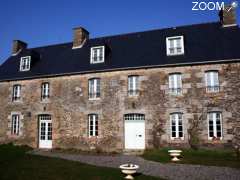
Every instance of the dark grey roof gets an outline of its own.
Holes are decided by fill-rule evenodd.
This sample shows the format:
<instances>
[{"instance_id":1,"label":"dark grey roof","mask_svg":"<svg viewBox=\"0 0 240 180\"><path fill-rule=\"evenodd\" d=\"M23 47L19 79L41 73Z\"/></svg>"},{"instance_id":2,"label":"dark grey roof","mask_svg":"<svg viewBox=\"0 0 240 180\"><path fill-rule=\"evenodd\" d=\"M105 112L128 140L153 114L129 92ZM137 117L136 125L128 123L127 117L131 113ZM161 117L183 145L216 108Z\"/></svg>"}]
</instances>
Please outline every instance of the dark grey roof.
<instances>
[{"instance_id":1,"label":"dark grey roof","mask_svg":"<svg viewBox=\"0 0 240 180\"><path fill-rule=\"evenodd\" d=\"M217 62L217 63L228 60L232 60L237 61L240 57L239 43L240 41L240 30L238 26L228 27L223 28L220 23L207 23L203 24L193 25L142 32L90 39L86 42L82 48L76 49L72 49L72 43L68 43L42 47L27 49L19 53L18 55L9 57L0 67L0 81L6 80L32 78L37 77L91 72L100 71L108 71L118 69L134 68L160 66L165 66L189 64L202 63L200 64ZM185 51L184 55L176 56L166 56L166 37L183 35L184 37ZM90 64L90 48L93 46L98 46L101 45L105 45L106 49L105 63L99 64ZM31 67L31 70L27 72L20 72L19 69L20 57L31 54L34 61Z\"/></svg>"}]
</instances>

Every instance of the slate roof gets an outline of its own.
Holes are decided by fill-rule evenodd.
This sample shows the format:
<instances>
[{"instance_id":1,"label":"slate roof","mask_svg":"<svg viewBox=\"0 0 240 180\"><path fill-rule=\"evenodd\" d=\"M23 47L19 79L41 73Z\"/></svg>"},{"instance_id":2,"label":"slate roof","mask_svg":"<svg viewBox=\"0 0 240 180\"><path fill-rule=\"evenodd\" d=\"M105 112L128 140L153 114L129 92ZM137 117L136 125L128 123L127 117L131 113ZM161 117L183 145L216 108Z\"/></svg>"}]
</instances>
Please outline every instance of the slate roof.
<instances>
[{"instance_id":1,"label":"slate roof","mask_svg":"<svg viewBox=\"0 0 240 180\"><path fill-rule=\"evenodd\" d=\"M239 47L240 37L240 28L237 26L223 28L219 22L200 24L155 30L105 37L90 39L86 42L82 48L76 49L72 49L72 42L63 44L27 49L19 53L18 55L9 57L0 67L0 81L31 78L72 74L87 73L99 71L109 71L122 69L163 66L176 66L190 64L194 64L217 63L224 62L229 60L234 61L238 61L240 58L240 51ZM166 56L166 37L177 36L180 35L184 35L185 53L186 54L178 56ZM105 63L97 64L90 64L90 48L93 46L98 46L101 45L105 45L106 47ZM32 55L33 59L33 63L30 71L24 72L19 71L20 58L27 55Z\"/></svg>"}]
</instances>

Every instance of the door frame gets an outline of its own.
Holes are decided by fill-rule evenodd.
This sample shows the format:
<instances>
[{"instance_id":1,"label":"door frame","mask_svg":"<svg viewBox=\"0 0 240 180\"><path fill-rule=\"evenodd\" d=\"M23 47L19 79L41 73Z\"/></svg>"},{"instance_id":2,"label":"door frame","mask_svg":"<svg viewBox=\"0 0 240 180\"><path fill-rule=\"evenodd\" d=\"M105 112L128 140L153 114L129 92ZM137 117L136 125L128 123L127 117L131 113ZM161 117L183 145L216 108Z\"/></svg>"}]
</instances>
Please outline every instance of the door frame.
<instances>
[{"instance_id":1,"label":"door frame","mask_svg":"<svg viewBox=\"0 0 240 180\"><path fill-rule=\"evenodd\" d=\"M53 119L51 114L45 113L41 113L43 114L38 114L37 117L37 124L38 122L37 127L38 128L37 133L38 134L37 137L38 137L37 142L38 143L37 146L39 149L52 149L53 145L52 147L53 143ZM40 121L40 116L41 116L44 115L50 116L52 125L52 141L51 139L52 143L51 148L44 148L40 147L40 130L41 132L40 128L40 124L41 120Z\"/></svg>"},{"instance_id":2,"label":"door frame","mask_svg":"<svg viewBox=\"0 0 240 180\"><path fill-rule=\"evenodd\" d=\"M126 150L142 150L146 149L146 115L142 113L127 113L123 115L123 143L124 141L123 145L123 149ZM142 120L144 123L144 148L142 149L127 149L126 147L126 143L125 138L126 134L125 121L126 121L125 119L125 115L132 115L130 114L134 115L132 114L142 115L144 116L144 120Z\"/></svg>"}]
</instances>

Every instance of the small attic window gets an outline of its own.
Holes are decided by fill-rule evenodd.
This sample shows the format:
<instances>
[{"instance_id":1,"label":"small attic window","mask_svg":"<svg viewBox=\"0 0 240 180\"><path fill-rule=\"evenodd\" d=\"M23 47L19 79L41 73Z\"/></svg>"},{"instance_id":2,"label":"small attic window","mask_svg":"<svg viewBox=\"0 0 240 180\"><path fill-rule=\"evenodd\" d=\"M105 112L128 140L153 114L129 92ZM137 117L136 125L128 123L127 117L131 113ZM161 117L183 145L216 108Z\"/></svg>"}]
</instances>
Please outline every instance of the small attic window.
<instances>
[{"instance_id":1,"label":"small attic window","mask_svg":"<svg viewBox=\"0 0 240 180\"><path fill-rule=\"evenodd\" d=\"M105 47L103 46L98 46L96 47L92 47L91 50L91 61L90 59L91 64L102 63L104 62L105 56Z\"/></svg>"},{"instance_id":2,"label":"small attic window","mask_svg":"<svg viewBox=\"0 0 240 180\"><path fill-rule=\"evenodd\" d=\"M167 55L169 56L180 55L184 54L184 40L183 36L176 36L174 37L167 37L166 39Z\"/></svg>"},{"instance_id":3,"label":"small attic window","mask_svg":"<svg viewBox=\"0 0 240 180\"><path fill-rule=\"evenodd\" d=\"M20 71L29 71L30 70L31 56L27 56L25 57L21 57L20 66Z\"/></svg>"}]
</instances>

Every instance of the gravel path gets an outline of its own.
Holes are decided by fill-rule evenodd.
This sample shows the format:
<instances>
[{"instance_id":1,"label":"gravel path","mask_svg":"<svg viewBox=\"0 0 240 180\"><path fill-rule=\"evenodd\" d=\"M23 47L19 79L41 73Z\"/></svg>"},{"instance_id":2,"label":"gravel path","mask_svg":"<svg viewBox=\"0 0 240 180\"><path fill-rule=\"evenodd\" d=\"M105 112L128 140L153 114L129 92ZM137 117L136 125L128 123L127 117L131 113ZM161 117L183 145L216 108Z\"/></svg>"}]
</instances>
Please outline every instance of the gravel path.
<instances>
[{"instance_id":1,"label":"gravel path","mask_svg":"<svg viewBox=\"0 0 240 180\"><path fill-rule=\"evenodd\" d=\"M99 166L119 168L119 165L127 163L132 163L140 165L138 172L142 173L146 175L155 176L172 180L240 180L240 170L232 168L224 167L205 166L199 165L174 164L168 163L170 164L164 164L156 162L146 160L140 157L127 155L85 155L60 153L45 151L33 150L35 151L29 152L32 154L50 157L55 157L89 164Z\"/></svg>"}]
</instances>

